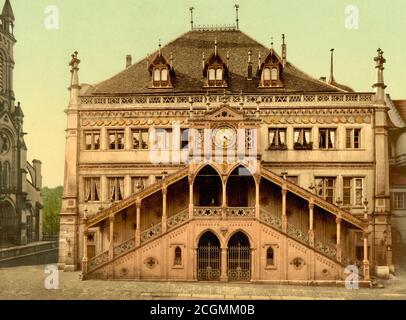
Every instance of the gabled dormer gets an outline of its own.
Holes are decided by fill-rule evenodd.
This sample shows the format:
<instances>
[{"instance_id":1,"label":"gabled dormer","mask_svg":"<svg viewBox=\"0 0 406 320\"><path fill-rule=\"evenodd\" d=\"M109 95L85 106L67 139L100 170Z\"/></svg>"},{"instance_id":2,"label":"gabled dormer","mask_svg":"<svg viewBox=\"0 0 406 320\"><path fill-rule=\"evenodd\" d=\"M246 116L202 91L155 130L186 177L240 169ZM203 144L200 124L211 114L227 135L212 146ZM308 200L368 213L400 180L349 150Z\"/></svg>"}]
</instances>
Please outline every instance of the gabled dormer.
<instances>
[{"instance_id":1,"label":"gabled dormer","mask_svg":"<svg viewBox=\"0 0 406 320\"><path fill-rule=\"evenodd\" d=\"M203 56L203 70L204 82L203 87L207 88L216 87L224 88L228 87L227 78L228 80L228 67L217 51L217 40L215 43L215 52L209 57L207 61Z\"/></svg>"},{"instance_id":2,"label":"gabled dormer","mask_svg":"<svg viewBox=\"0 0 406 320\"><path fill-rule=\"evenodd\" d=\"M158 52L153 58L149 65L148 69L150 73L151 77L151 88L173 88L172 84L175 76L174 70L172 64L172 53L171 56L171 64L167 61L161 52L160 48Z\"/></svg>"},{"instance_id":3,"label":"gabled dormer","mask_svg":"<svg viewBox=\"0 0 406 320\"><path fill-rule=\"evenodd\" d=\"M283 65L282 59L277 55L272 47L269 53L262 64L259 64L259 68L257 73L259 80L258 88L280 88L284 86L282 77Z\"/></svg>"}]
</instances>

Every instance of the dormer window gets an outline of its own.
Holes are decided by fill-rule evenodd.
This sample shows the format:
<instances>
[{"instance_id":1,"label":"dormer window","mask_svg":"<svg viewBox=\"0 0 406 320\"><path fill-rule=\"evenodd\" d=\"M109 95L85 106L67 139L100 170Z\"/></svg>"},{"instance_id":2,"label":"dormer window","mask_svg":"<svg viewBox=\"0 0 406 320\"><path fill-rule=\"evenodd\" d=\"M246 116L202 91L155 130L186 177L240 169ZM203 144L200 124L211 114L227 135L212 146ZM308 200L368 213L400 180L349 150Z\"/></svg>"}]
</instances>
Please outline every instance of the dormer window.
<instances>
[{"instance_id":1,"label":"dormer window","mask_svg":"<svg viewBox=\"0 0 406 320\"><path fill-rule=\"evenodd\" d=\"M272 49L270 53L261 66L258 71L258 74L260 79L259 88L276 87L283 87L283 83L280 75L283 68L282 63L280 59Z\"/></svg>"},{"instance_id":2,"label":"dormer window","mask_svg":"<svg viewBox=\"0 0 406 320\"><path fill-rule=\"evenodd\" d=\"M168 80L168 70L166 67L162 67L160 68L158 67L154 69L153 76L153 86L156 87L167 87L169 83Z\"/></svg>"},{"instance_id":3,"label":"dormer window","mask_svg":"<svg viewBox=\"0 0 406 320\"><path fill-rule=\"evenodd\" d=\"M208 71L208 86L224 86L223 77L223 68L221 67L210 67Z\"/></svg>"},{"instance_id":4,"label":"dormer window","mask_svg":"<svg viewBox=\"0 0 406 320\"><path fill-rule=\"evenodd\" d=\"M149 70L150 72L152 85L151 88L172 88L172 81L175 75L174 71L160 52L159 52L152 61L149 66Z\"/></svg>"}]
</instances>

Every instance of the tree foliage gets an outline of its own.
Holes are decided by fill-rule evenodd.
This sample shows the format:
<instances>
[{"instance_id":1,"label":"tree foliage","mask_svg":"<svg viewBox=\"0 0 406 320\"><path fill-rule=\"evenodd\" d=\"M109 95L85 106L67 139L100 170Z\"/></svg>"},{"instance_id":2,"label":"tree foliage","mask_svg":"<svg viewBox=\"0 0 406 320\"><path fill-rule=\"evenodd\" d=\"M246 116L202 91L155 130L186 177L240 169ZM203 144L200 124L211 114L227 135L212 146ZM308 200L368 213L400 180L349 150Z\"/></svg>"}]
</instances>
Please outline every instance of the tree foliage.
<instances>
[{"instance_id":1,"label":"tree foliage","mask_svg":"<svg viewBox=\"0 0 406 320\"><path fill-rule=\"evenodd\" d=\"M43 233L46 235L54 235L58 234L59 230L59 215L61 208L61 202L63 190L63 186L58 186L60 187L52 188L44 187L42 190L42 195L44 207L43 208Z\"/></svg>"}]
</instances>

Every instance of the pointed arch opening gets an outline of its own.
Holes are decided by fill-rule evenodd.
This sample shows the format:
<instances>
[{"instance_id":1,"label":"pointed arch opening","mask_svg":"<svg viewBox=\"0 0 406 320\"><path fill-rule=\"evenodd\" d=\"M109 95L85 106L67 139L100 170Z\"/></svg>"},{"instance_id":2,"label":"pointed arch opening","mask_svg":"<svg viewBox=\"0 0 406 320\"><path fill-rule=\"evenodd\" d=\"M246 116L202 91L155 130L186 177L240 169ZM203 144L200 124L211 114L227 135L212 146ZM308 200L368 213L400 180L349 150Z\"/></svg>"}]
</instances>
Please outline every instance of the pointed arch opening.
<instances>
[{"instance_id":1,"label":"pointed arch opening","mask_svg":"<svg viewBox=\"0 0 406 320\"><path fill-rule=\"evenodd\" d=\"M217 236L211 231L206 231L200 238L198 243L197 258L197 277L199 281L216 281L220 280L221 264L221 253L220 242Z\"/></svg>"},{"instance_id":2,"label":"pointed arch opening","mask_svg":"<svg viewBox=\"0 0 406 320\"><path fill-rule=\"evenodd\" d=\"M239 166L232 171L227 180L227 205L230 207L255 207L255 181L250 171L246 167L242 166Z\"/></svg>"},{"instance_id":3,"label":"pointed arch opening","mask_svg":"<svg viewBox=\"0 0 406 320\"><path fill-rule=\"evenodd\" d=\"M229 281L249 281L251 278L251 251L250 242L248 237L244 232L238 231L229 239L228 244L228 277Z\"/></svg>"},{"instance_id":4,"label":"pointed arch opening","mask_svg":"<svg viewBox=\"0 0 406 320\"><path fill-rule=\"evenodd\" d=\"M212 166L207 165L201 169L196 177L193 185L194 199L194 205L198 207L217 207L221 206L222 202L222 182L221 178L216 170Z\"/></svg>"},{"instance_id":5,"label":"pointed arch opening","mask_svg":"<svg viewBox=\"0 0 406 320\"><path fill-rule=\"evenodd\" d=\"M4 247L12 245L18 245L18 233L19 225L16 212L14 208L11 203L7 201L2 201L4 202L0 202L0 247Z\"/></svg>"}]
</instances>

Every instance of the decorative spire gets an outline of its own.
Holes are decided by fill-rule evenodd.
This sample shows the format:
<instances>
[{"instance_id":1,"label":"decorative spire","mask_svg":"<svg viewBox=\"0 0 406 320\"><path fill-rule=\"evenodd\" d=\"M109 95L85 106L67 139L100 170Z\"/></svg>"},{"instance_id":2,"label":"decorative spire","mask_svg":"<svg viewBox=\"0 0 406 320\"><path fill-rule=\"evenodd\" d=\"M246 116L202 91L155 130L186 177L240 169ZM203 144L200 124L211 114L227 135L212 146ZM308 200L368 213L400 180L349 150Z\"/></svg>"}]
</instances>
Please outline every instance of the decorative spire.
<instances>
[{"instance_id":1,"label":"decorative spire","mask_svg":"<svg viewBox=\"0 0 406 320\"><path fill-rule=\"evenodd\" d=\"M78 53L76 50L71 56L71 60L69 64L71 68L71 85L69 89L70 91L70 106L75 107L78 105L78 99L80 87L79 82L79 78L78 74L80 61L78 58Z\"/></svg>"},{"instance_id":2,"label":"decorative spire","mask_svg":"<svg viewBox=\"0 0 406 320\"><path fill-rule=\"evenodd\" d=\"M282 63L283 67L285 67L287 62L287 47L285 41L285 34L282 34Z\"/></svg>"},{"instance_id":3,"label":"decorative spire","mask_svg":"<svg viewBox=\"0 0 406 320\"><path fill-rule=\"evenodd\" d=\"M252 63L251 58L252 54L252 50L250 49L248 52L248 59L247 76L247 80L252 80Z\"/></svg>"},{"instance_id":4,"label":"decorative spire","mask_svg":"<svg viewBox=\"0 0 406 320\"><path fill-rule=\"evenodd\" d=\"M234 6L236 10L236 29L239 30L239 16L238 14L239 6L238 4L234 4L236 5Z\"/></svg>"},{"instance_id":5,"label":"decorative spire","mask_svg":"<svg viewBox=\"0 0 406 320\"><path fill-rule=\"evenodd\" d=\"M261 67L261 54L262 53L258 52L258 71Z\"/></svg>"},{"instance_id":6,"label":"decorative spire","mask_svg":"<svg viewBox=\"0 0 406 320\"><path fill-rule=\"evenodd\" d=\"M217 56L217 39L215 39L215 56Z\"/></svg>"},{"instance_id":7,"label":"decorative spire","mask_svg":"<svg viewBox=\"0 0 406 320\"><path fill-rule=\"evenodd\" d=\"M229 68L230 53L230 51L227 51L226 60L227 58L227 68Z\"/></svg>"},{"instance_id":8,"label":"decorative spire","mask_svg":"<svg viewBox=\"0 0 406 320\"><path fill-rule=\"evenodd\" d=\"M274 43L274 39L272 35L271 40L271 50L273 50Z\"/></svg>"},{"instance_id":9,"label":"decorative spire","mask_svg":"<svg viewBox=\"0 0 406 320\"><path fill-rule=\"evenodd\" d=\"M15 21L15 17L14 16L12 7L9 0L6 0L2 11L1 18L11 21Z\"/></svg>"},{"instance_id":10,"label":"decorative spire","mask_svg":"<svg viewBox=\"0 0 406 320\"><path fill-rule=\"evenodd\" d=\"M191 26L191 30L195 29L194 28L193 13L194 7L191 7L189 8L191 16L191 22L190 20Z\"/></svg>"},{"instance_id":11,"label":"decorative spire","mask_svg":"<svg viewBox=\"0 0 406 320\"><path fill-rule=\"evenodd\" d=\"M173 53L172 51L170 54L170 68L173 69L173 62L174 58Z\"/></svg>"},{"instance_id":12,"label":"decorative spire","mask_svg":"<svg viewBox=\"0 0 406 320\"><path fill-rule=\"evenodd\" d=\"M159 56L161 56L161 46L162 48L161 43L161 39L159 39L159 46L158 44L159 48Z\"/></svg>"},{"instance_id":13,"label":"decorative spire","mask_svg":"<svg viewBox=\"0 0 406 320\"><path fill-rule=\"evenodd\" d=\"M205 59L205 54L203 51L202 58L202 67L203 71L205 67L205 63L206 57Z\"/></svg>"},{"instance_id":14,"label":"decorative spire","mask_svg":"<svg viewBox=\"0 0 406 320\"><path fill-rule=\"evenodd\" d=\"M386 64L386 60L383 56L383 51L379 48L377 51L377 56L373 59L376 63L377 77L377 81L373 86L373 88L376 88L376 101L379 102L384 102L385 96L385 90L386 86L384 82L384 77L383 72L385 68L384 67L385 62Z\"/></svg>"},{"instance_id":15,"label":"decorative spire","mask_svg":"<svg viewBox=\"0 0 406 320\"><path fill-rule=\"evenodd\" d=\"M331 84L335 82L334 77L334 51L333 47L330 51L331 53L331 57L330 74L329 83Z\"/></svg>"}]
</instances>

